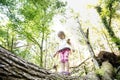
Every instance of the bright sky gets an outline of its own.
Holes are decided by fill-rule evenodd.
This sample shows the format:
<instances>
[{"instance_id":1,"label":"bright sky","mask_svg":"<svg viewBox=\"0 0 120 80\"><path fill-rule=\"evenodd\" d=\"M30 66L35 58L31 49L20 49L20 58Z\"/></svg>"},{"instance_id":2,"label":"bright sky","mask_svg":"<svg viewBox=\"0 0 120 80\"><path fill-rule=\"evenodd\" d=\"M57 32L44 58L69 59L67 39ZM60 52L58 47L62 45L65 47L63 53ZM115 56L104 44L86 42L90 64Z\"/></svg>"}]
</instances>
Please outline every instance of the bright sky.
<instances>
[{"instance_id":1,"label":"bright sky","mask_svg":"<svg viewBox=\"0 0 120 80\"><path fill-rule=\"evenodd\" d=\"M80 18L83 22L88 21L90 21L91 24L99 25L98 24L99 19L97 18L99 18L97 14L95 9L93 8L88 8L89 5L93 6L97 5L98 1L99 0L61 0L63 1L67 1L67 4L68 2L66 9L67 7L66 15L69 16L70 16L70 10L67 9L71 9L70 8L74 10L75 13L79 14L81 18ZM54 25L52 26L55 31L57 32L62 30L66 32L68 31L68 26L69 28L74 26L75 28L76 22L75 24L75 20L70 20L72 19L68 18L66 24L62 24L60 21L60 19L64 18L64 16L58 15L56 16L55 16L54 20L53 18ZM67 31L66 29L67 27Z\"/></svg>"},{"instance_id":2,"label":"bright sky","mask_svg":"<svg viewBox=\"0 0 120 80\"><path fill-rule=\"evenodd\" d=\"M67 4L67 9L71 9L70 8L74 10L74 12L79 14L83 22L84 21L91 19L92 22L95 22L97 17L99 16L97 15L95 9L91 8L88 8L89 5L95 6L96 4L97 6L98 0L61 0L63 1L67 1L68 5ZM63 18L63 16L58 15L56 16L55 17L54 21L55 23L54 28L56 31L63 30L65 29L62 27L67 26L65 27L69 26L69 25L64 25L60 23L59 19ZM69 12L65 12L68 14L66 15L70 15L70 13ZM70 26L72 24L75 24L70 22ZM69 23L68 21L67 19L67 23Z\"/></svg>"},{"instance_id":3,"label":"bright sky","mask_svg":"<svg viewBox=\"0 0 120 80\"><path fill-rule=\"evenodd\" d=\"M75 29L79 26L78 25L74 19L68 18L66 21L66 23L62 23L61 24L60 19L64 19L65 17L63 16L67 16L67 17L71 15L70 12L70 8L74 10L74 13L76 13L80 15L80 20L84 23L88 22L94 26L84 25L81 27L91 27L95 26L99 27L101 25L97 23L100 21L100 20L98 15L95 9L91 7L92 8L88 8L88 6L96 6L98 2L98 0L61 0L63 1L67 1L67 4L68 2L66 9L67 7L66 14L67 15L62 16L64 15L59 15L55 16L54 20L53 18L54 25L52 25L53 31L54 29L57 34L58 31L62 31L61 30L65 32L68 36L72 38L72 40L76 42L77 39L78 41L78 35L75 34L77 34L75 30L73 29ZM78 45L77 43L76 45Z\"/></svg>"},{"instance_id":4,"label":"bright sky","mask_svg":"<svg viewBox=\"0 0 120 80\"><path fill-rule=\"evenodd\" d=\"M0 25L1 25L5 26L6 24L7 22L8 24L8 20L9 20L6 15L0 13Z\"/></svg>"}]
</instances>

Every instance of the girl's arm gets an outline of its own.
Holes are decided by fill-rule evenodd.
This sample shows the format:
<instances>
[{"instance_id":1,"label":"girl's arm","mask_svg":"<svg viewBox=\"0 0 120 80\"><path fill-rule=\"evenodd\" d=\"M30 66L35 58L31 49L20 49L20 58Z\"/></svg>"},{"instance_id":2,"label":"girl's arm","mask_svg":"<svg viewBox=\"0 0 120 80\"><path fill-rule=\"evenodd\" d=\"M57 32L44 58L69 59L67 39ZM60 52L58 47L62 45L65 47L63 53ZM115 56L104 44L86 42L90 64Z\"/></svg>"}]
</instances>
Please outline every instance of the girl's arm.
<instances>
[{"instance_id":1,"label":"girl's arm","mask_svg":"<svg viewBox=\"0 0 120 80\"><path fill-rule=\"evenodd\" d=\"M67 42L71 47L71 42L69 38L67 41Z\"/></svg>"},{"instance_id":2,"label":"girl's arm","mask_svg":"<svg viewBox=\"0 0 120 80\"><path fill-rule=\"evenodd\" d=\"M72 44L71 43L70 39L68 39L67 42L72 48L71 53L75 52L75 51Z\"/></svg>"},{"instance_id":3,"label":"girl's arm","mask_svg":"<svg viewBox=\"0 0 120 80\"><path fill-rule=\"evenodd\" d=\"M56 52L53 57L55 57L58 53L59 52Z\"/></svg>"}]
</instances>

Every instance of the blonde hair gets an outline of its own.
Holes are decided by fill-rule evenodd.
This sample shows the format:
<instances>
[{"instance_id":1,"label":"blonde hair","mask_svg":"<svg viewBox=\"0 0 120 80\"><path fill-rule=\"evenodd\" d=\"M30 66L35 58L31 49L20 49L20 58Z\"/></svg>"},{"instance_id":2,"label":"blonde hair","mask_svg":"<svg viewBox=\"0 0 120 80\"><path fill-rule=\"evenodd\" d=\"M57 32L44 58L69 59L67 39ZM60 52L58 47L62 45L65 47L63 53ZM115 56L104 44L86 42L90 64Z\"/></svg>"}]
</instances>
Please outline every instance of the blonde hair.
<instances>
[{"instance_id":1,"label":"blonde hair","mask_svg":"<svg viewBox=\"0 0 120 80\"><path fill-rule=\"evenodd\" d=\"M58 34L58 36L63 35L64 35L65 38L65 33L63 31L59 31Z\"/></svg>"}]
</instances>

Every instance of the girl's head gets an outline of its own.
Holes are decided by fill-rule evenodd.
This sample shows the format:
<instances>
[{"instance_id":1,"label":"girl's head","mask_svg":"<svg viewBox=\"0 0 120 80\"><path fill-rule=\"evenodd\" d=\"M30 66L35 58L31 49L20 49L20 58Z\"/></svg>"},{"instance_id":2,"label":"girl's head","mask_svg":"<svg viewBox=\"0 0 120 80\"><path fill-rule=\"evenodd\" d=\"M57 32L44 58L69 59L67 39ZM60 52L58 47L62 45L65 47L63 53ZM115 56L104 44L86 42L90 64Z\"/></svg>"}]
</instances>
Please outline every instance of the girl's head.
<instances>
[{"instance_id":1,"label":"girl's head","mask_svg":"<svg viewBox=\"0 0 120 80\"><path fill-rule=\"evenodd\" d=\"M61 30L58 34L58 37L61 39L65 39L65 33L62 31Z\"/></svg>"}]
</instances>

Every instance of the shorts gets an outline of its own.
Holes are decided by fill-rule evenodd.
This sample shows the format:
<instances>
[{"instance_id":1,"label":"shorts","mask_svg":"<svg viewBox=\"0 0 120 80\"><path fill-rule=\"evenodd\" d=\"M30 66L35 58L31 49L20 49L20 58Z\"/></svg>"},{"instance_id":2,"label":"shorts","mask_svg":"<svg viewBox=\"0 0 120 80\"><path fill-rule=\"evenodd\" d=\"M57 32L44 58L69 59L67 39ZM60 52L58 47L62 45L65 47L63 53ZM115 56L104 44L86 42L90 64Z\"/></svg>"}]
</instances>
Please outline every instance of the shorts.
<instances>
[{"instance_id":1,"label":"shorts","mask_svg":"<svg viewBox=\"0 0 120 80\"><path fill-rule=\"evenodd\" d=\"M68 62L69 52L70 54L70 49L69 48L65 48L63 49L58 51L60 55L60 60L63 64L64 63Z\"/></svg>"}]
</instances>

